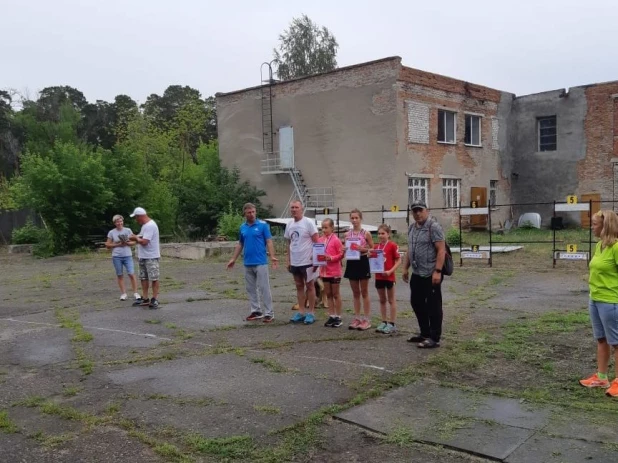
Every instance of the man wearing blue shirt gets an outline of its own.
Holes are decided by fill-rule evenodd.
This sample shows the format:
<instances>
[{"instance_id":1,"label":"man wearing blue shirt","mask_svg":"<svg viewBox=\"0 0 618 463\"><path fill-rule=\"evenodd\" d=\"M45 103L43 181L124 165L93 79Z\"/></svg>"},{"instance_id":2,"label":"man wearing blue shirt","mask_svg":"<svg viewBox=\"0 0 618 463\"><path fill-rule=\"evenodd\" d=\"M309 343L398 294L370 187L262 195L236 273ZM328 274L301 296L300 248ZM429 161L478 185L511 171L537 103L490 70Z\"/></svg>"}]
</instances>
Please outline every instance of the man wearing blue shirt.
<instances>
[{"instance_id":1,"label":"man wearing blue shirt","mask_svg":"<svg viewBox=\"0 0 618 463\"><path fill-rule=\"evenodd\" d=\"M235 248L234 253L226 267L231 270L240 254L244 249L245 282L251 307L251 312L246 321L253 321L262 319L265 324L274 321L274 316L269 278L267 250L271 257L273 269L277 269L278 261L275 255L269 224L257 218L256 207L253 203L246 203L242 209L246 220L240 227L239 236L239 241ZM262 312L258 295L258 290L261 297L265 312Z\"/></svg>"}]
</instances>

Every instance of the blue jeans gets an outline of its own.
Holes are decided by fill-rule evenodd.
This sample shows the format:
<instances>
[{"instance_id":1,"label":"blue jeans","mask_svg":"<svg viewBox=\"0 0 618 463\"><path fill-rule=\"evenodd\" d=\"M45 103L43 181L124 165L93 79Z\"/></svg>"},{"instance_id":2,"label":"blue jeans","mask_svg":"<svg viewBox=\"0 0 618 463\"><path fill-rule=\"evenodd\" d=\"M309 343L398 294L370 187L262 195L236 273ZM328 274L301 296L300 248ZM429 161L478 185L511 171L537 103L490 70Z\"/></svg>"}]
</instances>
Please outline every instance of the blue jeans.
<instances>
[{"instance_id":1,"label":"blue jeans","mask_svg":"<svg viewBox=\"0 0 618 463\"><path fill-rule=\"evenodd\" d=\"M610 346L618 346L618 304L601 302L590 300L589 303L589 310L595 339L599 340L605 338Z\"/></svg>"},{"instance_id":2,"label":"blue jeans","mask_svg":"<svg viewBox=\"0 0 618 463\"><path fill-rule=\"evenodd\" d=\"M134 274L134 265L132 257L128 256L121 257L113 257L112 259L115 270L117 276L123 276L123 267L126 268L127 274L130 275Z\"/></svg>"}]
</instances>

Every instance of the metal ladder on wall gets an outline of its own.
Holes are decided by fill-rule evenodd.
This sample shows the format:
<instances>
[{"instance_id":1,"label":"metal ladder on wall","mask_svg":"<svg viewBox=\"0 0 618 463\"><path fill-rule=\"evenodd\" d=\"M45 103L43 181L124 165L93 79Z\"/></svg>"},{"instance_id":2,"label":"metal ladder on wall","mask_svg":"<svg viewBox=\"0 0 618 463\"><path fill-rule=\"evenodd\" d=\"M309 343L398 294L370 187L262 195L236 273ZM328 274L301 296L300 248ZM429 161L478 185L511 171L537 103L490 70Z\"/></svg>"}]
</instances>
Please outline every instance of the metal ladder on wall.
<instances>
[{"instance_id":1,"label":"metal ladder on wall","mask_svg":"<svg viewBox=\"0 0 618 463\"><path fill-rule=\"evenodd\" d=\"M262 81L261 94L262 120L263 140L263 150L266 155L269 155L273 153L274 143L273 118L272 103L272 88L274 81L271 61L271 63L263 63L261 69L261 83ZM266 64L268 71L268 78L264 80L264 67Z\"/></svg>"}]
</instances>

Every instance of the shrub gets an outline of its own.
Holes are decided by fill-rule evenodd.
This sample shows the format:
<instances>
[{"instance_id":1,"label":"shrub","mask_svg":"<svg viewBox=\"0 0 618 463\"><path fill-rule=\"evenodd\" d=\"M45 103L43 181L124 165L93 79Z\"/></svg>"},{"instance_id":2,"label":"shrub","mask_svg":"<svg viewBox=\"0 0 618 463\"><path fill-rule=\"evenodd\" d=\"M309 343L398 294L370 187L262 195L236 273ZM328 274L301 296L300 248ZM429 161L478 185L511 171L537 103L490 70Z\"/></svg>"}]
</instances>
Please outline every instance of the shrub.
<instances>
[{"instance_id":1,"label":"shrub","mask_svg":"<svg viewBox=\"0 0 618 463\"><path fill-rule=\"evenodd\" d=\"M456 228L451 228L447 231L446 236L446 241L449 246L460 246L461 244L460 230Z\"/></svg>"},{"instance_id":2,"label":"shrub","mask_svg":"<svg viewBox=\"0 0 618 463\"><path fill-rule=\"evenodd\" d=\"M12 231L12 237L11 242L14 244L36 244L40 242L45 231L35 225L29 217L25 225Z\"/></svg>"},{"instance_id":3,"label":"shrub","mask_svg":"<svg viewBox=\"0 0 618 463\"><path fill-rule=\"evenodd\" d=\"M228 205L228 211L224 213L220 218L218 224L217 230L219 235L227 236L227 239L233 240L237 239L240 227L244 220L243 216L238 212L233 209L231 201Z\"/></svg>"}]
</instances>

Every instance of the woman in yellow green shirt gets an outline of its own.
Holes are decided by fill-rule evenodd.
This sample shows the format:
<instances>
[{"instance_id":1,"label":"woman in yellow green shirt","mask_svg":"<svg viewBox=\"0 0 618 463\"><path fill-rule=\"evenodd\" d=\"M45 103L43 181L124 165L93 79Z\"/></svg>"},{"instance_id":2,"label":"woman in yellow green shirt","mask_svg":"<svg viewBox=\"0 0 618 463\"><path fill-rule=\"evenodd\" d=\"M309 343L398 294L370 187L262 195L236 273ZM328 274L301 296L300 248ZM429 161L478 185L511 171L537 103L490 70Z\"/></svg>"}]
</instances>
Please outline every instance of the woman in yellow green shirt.
<instances>
[{"instance_id":1,"label":"woman in yellow green shirt","mask_svg":"<svg viewBox=\"0 0 618 463\"><path fill-rule=\"evenodd\" d=\"M618 216L612 210L604 210L596 213L592 218L592 228L594 235L600 239L596 246L594 255L590 262L589 269L589 282L590 294L589 309L594 335L597 341L597 361L598 371L588 378L580 380L581 385L589 388L598 387L607 389L606 394L612 397L618 397ZM614 351L616 370L616 378L610 383L608 376L608 368L612 346Z\"/></svg>"}]
</instances>

